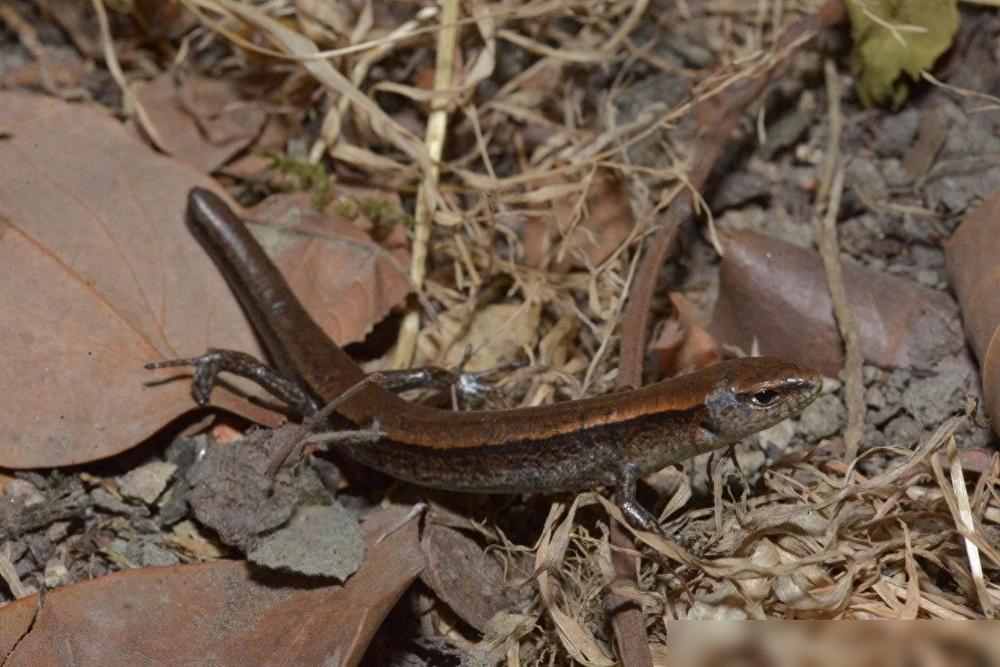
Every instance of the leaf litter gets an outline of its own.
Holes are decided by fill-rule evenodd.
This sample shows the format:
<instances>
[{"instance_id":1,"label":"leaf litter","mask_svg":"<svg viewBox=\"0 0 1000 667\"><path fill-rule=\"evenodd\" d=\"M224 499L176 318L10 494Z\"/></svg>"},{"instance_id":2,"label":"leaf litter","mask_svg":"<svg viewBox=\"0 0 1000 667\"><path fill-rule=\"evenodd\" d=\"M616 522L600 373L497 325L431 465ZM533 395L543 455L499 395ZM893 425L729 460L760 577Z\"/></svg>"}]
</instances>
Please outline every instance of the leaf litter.
<instances>
[{"instance_id":1,"label":"leaf litter","mask_svg":"<svg viewBox=\"0 0 1000 667\"><path fill-rule=\"evenodd\" d=\"M364 558L364 540L356 518L340 503L331 505L305 505L297 508L288 523L269 533L258 538L246 555L251 562L273 569L286 570L310 576L330 577L343 582L360 567Z\"/></svg>"},{"instance_id":2,"label":"leaf litter","mask_svg":"<svg viewBox=\"0 0 1000 667\"><path fill-rule=\"evenodd\" d=\"M261 8L227 1L199 0L181 3L204 31L188 43L185 65L207 76L226 76L214 59L224 52L228 67L281 73L268 101L295 123L284 148L292 161L256 161L261 170L226 183L248 204L295 161L323 165L338 181L376 183L403 196L401 209L416 213L395 221L414 238L411 274L424 329L402 327L395 360L437 364L462 347L488 347L488 336L471 336L478 314L501 305L537 319L539 334L517 339L529 362L502 383L508 402L527 405L611 391L616 385L619 319L638 264L640 244L654 232L658 214L678 194L697 155L686 154L691 114L724 93L727 85L766 67L781 29L812 11L777 3L740 9L721 2L653 11L651 4L473 7L445 31L439 25L451 2L406 14L373 2L365 8L278 5ZM840 428L806 431L801 424L834 419L811 416L740 448L736 457L706 456L682 465L683 474L650 480L644 503L664 516L679 545L640 534L634 585L616 576L610 521L621 524L616 508L600 496L497 500L458 503L477 518L462 533L499 559L515 604L469 627L435 597L422 614L424 637L440 637L467 656L516 664L566 663L611 664L617 651L605 604L609 591L635 605L654 655L660 656L676 618L982 618L995 605L997 456L961 457L989 446L990 437L964 396L977 393L975 370L962 355L945 355L927 368L863 366L865 421L857 459L843 460ZM914 104L939 106L967 120L971 130L951 125L927 166L910 173L902 167L907 141L889 141L899 116L865 116L845 97L843 113L851 115L836 148L861 179L848 178L838 225L840 250L868 268L937 290L947 284L939 243L988 186L990 171L970 172L971 159L996 151L995 139L981 133L985 114L965 114L982 101L954 90L991 90L990 68L959 66L936 73L948 82ZM806 228L829 149L825 122L768 144L768 158L750 157L744 168L763 186L744 196L708 202L721 232L731 223L811 244ZM129 533L167 505L138 512L116 497L114 474L71 480L63 497L101 497L101 504L47 505L32 521L13 523L11 560L32 587L40 582L33 573L65 539L52 527L80 513L88 542L84 552L100 573L139 561ZM705 323L719 289L718 271L701 231L689 225L679 232L680 250L664 275L691 306L674 327L693 332L692 311ZM756 111L760 127L781 110L777 98L813 109L826 92L803 82L823 77L817 58L803 57ZM186 520L172 523L189 547L172 552L187 560L217 539ZM957 39L998 32L996 18L973 8ZM112 30L120 62L156 58ZM596 205L606 171L629 207ZM812 412L842 409L842 383L833 381ZM539 241L527 231L547 206L558 218ZM325 200L324 179L308 178L310 205ZM65 482L29 477L27 482L45 495ZM960 332L942 329L942 350L961 347ZM653 301L654 317L671 311L665 289ZM400 633L392 638L404 653L416 642ZM48 544L26 539L41 530L53 532ZM777 293L786 280L769 275L764 283ZM158 502L166 503L184 476L176 477ZM370 498L342 496L364 511ZM444 125L419 140L431 118ZM171 225L177 222L184 198L177 196ZM940 459L953 437L960 449ZM750 311L761 297L739 297ZM397 366L385 355L373 367ZM751 336L743 352L760 349Z\"/></svg>"}]
</instances>

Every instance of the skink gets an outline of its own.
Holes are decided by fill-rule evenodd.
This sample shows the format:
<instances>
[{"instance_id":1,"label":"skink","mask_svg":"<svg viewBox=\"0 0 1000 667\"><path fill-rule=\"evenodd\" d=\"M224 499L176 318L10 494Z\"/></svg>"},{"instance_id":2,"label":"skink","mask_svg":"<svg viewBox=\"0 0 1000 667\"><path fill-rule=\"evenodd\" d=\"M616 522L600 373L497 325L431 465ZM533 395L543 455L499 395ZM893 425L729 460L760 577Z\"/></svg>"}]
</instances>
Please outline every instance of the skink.
<instances>
[{"instance_id":1,"label":"skink","mask_svg":"<svg viewBox=\"0 0 1000 667\"><path fill-rule=\"evenodd\" d=\"M190 365L198 367L193 394L204 405L218 371L232 372L255 380L306 417L354 387L353 393L336 408L341 418L361 427L376 427L381 437L375 442L347 444L342 447L354 459L397 478L428 487L462 491L526 493L582 490L602 486L615 487L617 503L631 524L650 531L659 528L652 516L634 499L637 478L690 457L731 444L800 412L818 396L822 381L816 372L799 364L775 358L746 358L722 362L703 370L628 391L544 406L491 411L452 411L409 402L377 384L358 385L366 373L313 322L269 258L233 211L214 193L196 187L189 195L187 224L221 270L263 342L276 371L240 352L214 351L197 358L154 363L148 367Z\"/></svg>"}]
</instances>

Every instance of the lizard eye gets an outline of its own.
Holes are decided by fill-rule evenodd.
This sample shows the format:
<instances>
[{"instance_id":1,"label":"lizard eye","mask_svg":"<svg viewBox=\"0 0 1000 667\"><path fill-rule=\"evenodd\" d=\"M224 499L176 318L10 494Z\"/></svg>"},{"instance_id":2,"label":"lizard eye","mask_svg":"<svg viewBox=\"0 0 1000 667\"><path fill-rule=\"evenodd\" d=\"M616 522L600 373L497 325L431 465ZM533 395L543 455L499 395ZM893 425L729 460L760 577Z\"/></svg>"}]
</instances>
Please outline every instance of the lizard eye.
<instances>
[{"instance_id":1,"label":"lizard eye","mask_svg":"<svg viewBox=\"0 0 1000 667\"><path fill-rule=\"evenodd\" d=\"M776 403L779 397L779 392L770 389L766 389L753 393L750 398L753 404L759 407L771 407Z\"/></svg>"}]
</instances>

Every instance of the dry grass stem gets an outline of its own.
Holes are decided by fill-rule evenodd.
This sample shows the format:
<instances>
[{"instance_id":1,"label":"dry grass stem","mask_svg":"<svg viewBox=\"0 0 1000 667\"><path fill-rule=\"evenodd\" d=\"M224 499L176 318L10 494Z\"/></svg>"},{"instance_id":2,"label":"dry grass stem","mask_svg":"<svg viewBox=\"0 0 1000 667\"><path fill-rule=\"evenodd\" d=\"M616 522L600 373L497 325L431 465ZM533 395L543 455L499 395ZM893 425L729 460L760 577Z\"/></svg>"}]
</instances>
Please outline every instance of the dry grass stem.
<instances>
[{"instance_id":1,"label":"dry grass stem","mask_svg":"<svg viewBox=\"0 0 1000 667\"><path fill-rule=\"evenodd\" d=\"M863 394L864 388L862 373L863 356L859 331L848 303L842 275L839 246L837 239L836 224L844 182L844 170L839 165L839 143L843 125L843 118L840 108L841 92L837 73L834 64L828 60L825 65L830 123L830 133L823 177L817 195L817 210L814 223L817 230L817 245L822 256L835 317L845 346L844 382L848 416L844 436L845 460L850 461L855 458L863 435L865 407ZM821 207L825 207L825 214L820 213Z\"/></svg>"}]
</instances>

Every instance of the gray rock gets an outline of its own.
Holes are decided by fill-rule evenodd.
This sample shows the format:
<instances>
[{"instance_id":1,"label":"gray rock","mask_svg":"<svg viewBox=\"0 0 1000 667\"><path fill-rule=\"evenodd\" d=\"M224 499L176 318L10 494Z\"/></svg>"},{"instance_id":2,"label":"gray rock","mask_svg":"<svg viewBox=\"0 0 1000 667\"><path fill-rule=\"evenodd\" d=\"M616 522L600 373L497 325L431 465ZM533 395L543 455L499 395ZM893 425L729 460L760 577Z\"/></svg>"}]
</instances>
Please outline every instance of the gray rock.
<instances>
[{"instance_id":1,"label":"gray rock","mask_svg":"<svg viewBox=\"0 0 1000 667\"><path fill-rule=\"evenodd\" d=\"M165 489L177 468L176 464L164 461L154 460L130 471L117 479L119 489L123 496L139 500L152 505Z\"/></svg>"},{"instance_id":2,"label":"gray rock","mask_svg":"<svg viewBox=\"0 0 1000 667\"><path fill-rule=\"evenodd\" d=\"M70 523L67 521L56 521L49 526L45 531L45 535L48 540L53 543L57 543L66 538L69 532Z\"/></svg>"},{"instance_id":3,"label":"gray rock","mask_svg":"<svg viewBox=\"0 0 1000 667\"><path fill-rule=\"evenodd\" d=\"M34 485L27 481L20 479L13 479L3 488L3 494L7 499L20 501L26 507L43 502L45 498Z\"/></svg>"},{"instance_id":4,"label":"gray rock","mask_svg":"<svg viewBox=\"0 0 1000 667\"><path fill-rule=\"evenodd\" d=\"M955 368L941 371L926 378L914 378L903 396L903 404L908 413L919 423L929 427L936 426L953 413L962 409L973 378L967 369Z\"/></svg>"},{"instance_id":5,"label":"gray rock","mask_svg":"<svg viewBox=\"0 0 1000 667\"><path fill-rule=\"evenodd\" d=\"M152 541L144 541L140 547L138 557L140 564L147 567L156 566L166 566L179 564L180 560L177 554Z\"/></svg>"},{"instance_id":6,"label":"gray rock","mask_svg":"<svg viewBox=\"0 0 1000 667\"><path fill-rule=\"evenodd\" d=\"M902 415L890 421L885 427L884 432L886 439L892 444L906 446L912 445L918 442L921 436L922 431L916 421L911 417L907 415Z\"/></svg>"},{"instance_id":7,"label":"gray rock","mask_svg":"<svg viewBox=\"0 0 1000 667\"><path fill-rule=\"evenodd\" d=\"M146 507L129 505L116 497L101 487L96 487L90 491L89 496L92 503L95 508L111 514L115 514L129 516L148 516L149 512Z\"/></svg>"},{"instance_id":8,"label":"gray rock","mask_svg":"<svg viewBox=\"0 0 1000 667\"><path fill-rule=\"evenodd\" d=\"M911 186L912 182L912 178L908 172L903 168L901 161L895 158L891 158L882 161L881 165L883 169L883 173L888 186L893 189L901 189Z\"/></svg>"},{"instance_id":9,"label":"gray rock","mask_svg":"<svg viewBox=\"0 0 1000 667\"><path fill-rule=\"evenodd\" d=\"M831 394L821 395L821 396L803 412L799 419L801 429L808 439L817 440L831 436L840 431L843 427L845 416L845 408L839 397Z\"/></svg>"},{"instance_id":10,"label":"gray rock","mask_svg":"<svg viewBox=\"0 0 1000 667\"><path fill-rule=\"evenodd\" d=\"M919 111L911 105L899 113L887 114L879 120L873 132L871 146L880 157L897 157L910 147L915 139L919 121Z\"/></svg>"},{"instance_id":11,"label":"gray rock","mask_svg":"<svg viewBox=\"0 0 1000 667\"><path fill-rule=\"evenodd\" d=\"M878 163L862 156L852 158L847 166L845 175L848 186L862 190L869 197L876 201L882 201L889 198L889 189Z\"/></svg>"},{"instance_id":12,"label":"gray rock","mask_svg":"<svg viewBox=\"0 0 1000 667\"><path fill-rule=\"evenodd\" d=\"M69 583L70 579L70 574L63 561L59 556L54 556L47 561L44 569L43 582L47 588L55 588Z\"/></svg>"}]
</instances>

